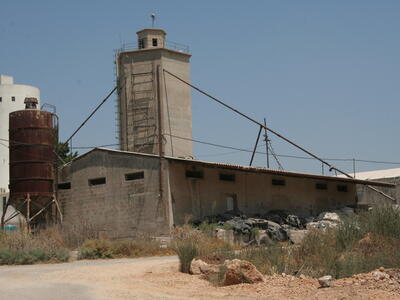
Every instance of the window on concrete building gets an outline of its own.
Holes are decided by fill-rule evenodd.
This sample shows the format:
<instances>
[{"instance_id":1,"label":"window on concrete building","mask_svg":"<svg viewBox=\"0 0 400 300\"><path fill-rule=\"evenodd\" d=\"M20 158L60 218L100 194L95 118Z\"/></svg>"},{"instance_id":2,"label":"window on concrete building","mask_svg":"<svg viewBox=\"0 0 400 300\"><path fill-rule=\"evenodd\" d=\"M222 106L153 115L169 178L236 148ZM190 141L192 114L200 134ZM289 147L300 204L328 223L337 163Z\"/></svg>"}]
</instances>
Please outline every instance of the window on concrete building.
<instances>
[{"instance_id":1,"label":"window on concrete building","mask_svg":"<svg viewBox=\"0 0 400 300\"><path fill-rule=\"evenodd\" d=\"M100 178L90 179L88 181L89 186L93 186L98 185L106 184L106 178L104 177Z\"/></svg>"},{"instance_id":2,"label":"window on concrete building","mask_svg":"<svg viewBox=\"0 0 400 300\"><path fill-rule=\"evenodd\" d=\"M139 42L139 46L138 44L139 49L141 49L145 48L145 39L140 39Z\"/></svg>"},{"instance_id":3,"label":"window on concrete building","mask_svg":"<svg viewBox=\"0 0 400 300\"><path fill-rule=\"evenodd\" d=\"M2 97L0 97L0 102L2 102Z\"/></svg>"},{"instance_id":4,"label":"window on concrete building","mask_svg":"<svg viewBox=\"0 0 400 300\"><path fill-rule=\"evenodd\" d=\"M345 185L337 185L337 191L342 192L346 192L348 191L348 187Z\"/></svg>"},{"instance_id":5,"label":"window on concrete building","mask_svg":"<svg viewBox=\"0 0 400 300\"><path fill-rule=\"evenodd\" d=\"M67 183L61 183L57 185L59 186L57 186L59 190L66 190L71 189L71 183L69 182L65 182Z\"/></svg>"},{"instance_id":6,"label":"window on concrete building","mask_svg":"<svg viewBox=\"0 0 400 300\"><path fill-rule=\"evenodd\" d=\"M235 180L235 174L228 174L220 173L219 175L219 179L222 181L229 181L234 182Z\"/></svg>"},{"instance_id":7,"label":"window on concrete building","mask_svg":"<svg viewBox=\"0 0 400 300\"><path fill-rule=\"evenodd\" d=\"M316 189L321 190L327 190L327 184L323 183L316 183Z\"/></svg>"},{"instance_id":8,"label":"window on concrete building","mask_svg":"<svg viewBox=\"0 0 400 300\"><path fill-rule=\"evenodd\" d=\"M283 179L272 179L272 185L279 186L285 186L286 184L285 180Z\"/></svg>"},{"instance_id":9,"label":"window on concrete building","mask_svg":"<svg viewBox=\"0 0 400 300\"><path fill-rule=\"evenodd\" d=\"M128 181L143 179L144 177L144 171L140 171L142 172L137 172L125 174L125 180Z\"/></svg>"},{"instance_id":10,"label":"window on concrete building","mask_svg":"<svg viewBox=\"0 0 400 300\"><path fill-rule=\"evenodd\" d=\"M155 38L153 38L152 41L152 45L153 47L157 47L158 45L158 40Z\"/></svg>"},{"instance_id":11,"label":"window on concrete building","mask_svg":"<svg viewBox=\"0 0 400 300\"><path fill-rule=\"evenodd\" d=\"M204 178L204 176L203 171L187 170L186 173L186 177L191 178L196 178L200 179Z\"/></svg>"},{"instance_id":12,"label":"window on concrete building","mask_svg":"<svg viewBox=\"0 0 400 300\"><path fill-rule=\"evenodd\" d=\"M12 96L11 99L14 103L15 101L15 96Z\"/></svg>"}]
</instances>

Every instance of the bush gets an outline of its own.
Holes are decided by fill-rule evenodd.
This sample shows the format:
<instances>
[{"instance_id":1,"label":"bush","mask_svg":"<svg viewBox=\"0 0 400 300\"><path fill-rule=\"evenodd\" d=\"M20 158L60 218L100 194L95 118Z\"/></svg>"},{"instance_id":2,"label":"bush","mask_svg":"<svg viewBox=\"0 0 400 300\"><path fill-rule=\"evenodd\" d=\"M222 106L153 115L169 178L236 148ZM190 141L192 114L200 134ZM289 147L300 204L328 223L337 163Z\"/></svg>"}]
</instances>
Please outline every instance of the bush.
<instances>
[{"instance_id":1,"label":"bush","mask_svg":"<svg viewBox=\"0 0 400 300\"><path fill-rule=\"evenodd\" d=\"M66 262L69 258L69 251L61 246L59 241L46 231L39 232L36 236L23 231L18 232L2 233L0 235L0 264L31 264L41 262Z\"/></svg>"},{"instance_id":2,"label":"bush","mask_svg":"<svg viewBox=\"0 0 400 300\"><path fill-rule=\"evenodd\" d=\"M172 247L178 256L180 261L180 268L181 272L188 273L190 272L190 266L191 262L194 258L199 257L205 260L214 259L216 255L219 259L223 259L229 255L231 255L232 248L230 244L222 240L210 236L210 235L199 230L194 229L188 225L185 225L180 228L176 228L172 235L173 235Z\"/></svg>"},{"instance_id":3,"label":"bush","mask_svg":"<svg viewBox=\"0 0 400 300\"><path fill-rule=\"evenodd\" d=\"M138 237L134 239L110 241L112 240L99 239L89 240L85 241L79 249L78 258L81 259L100 259L122 257L134 257L143 256L164 255L168 255L173 253L171 249L166 247L162 247L161 243L149 237Z\"/></svg>"},{"instance_id":4,"label":"bush","mask_svg":"<svg viewBox=\"0 0 400 300\"><path fill-rule=\"evenodd\" d=\"M387 205L373 207L370 211L361 214L360 219L360 226L363 232L363 233L370 232L380 235L384 237L391 238L400 239L400 208L393 206Z\"/></svg>"}]
</instances>

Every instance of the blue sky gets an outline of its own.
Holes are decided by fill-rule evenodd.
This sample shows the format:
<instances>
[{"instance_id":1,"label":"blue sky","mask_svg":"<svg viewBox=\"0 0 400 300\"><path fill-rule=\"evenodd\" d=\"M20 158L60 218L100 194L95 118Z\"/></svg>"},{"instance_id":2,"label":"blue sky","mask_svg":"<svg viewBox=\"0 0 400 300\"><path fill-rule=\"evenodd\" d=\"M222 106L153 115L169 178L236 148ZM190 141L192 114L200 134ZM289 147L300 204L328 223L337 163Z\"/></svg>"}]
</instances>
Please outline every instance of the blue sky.
<instances>
[{"instance_id":1,"label":"blue sky","mask_svg":"<svg viewBox=\"0 0 400 300\"><path fill-rule=\"evenodd\" d=\"M371 160L400 161L400 142L398 138L400 99L400 1L339 0L335 1L314 0L290 1L150 1L117 0L113 1L9 1L3 0L0 12L0 73L14 76L17 83L31 84L41 89L42 101L56 105L61 124L61 139L67 138L98 103L114 86L113 50L125 42L136 42L136 31L151 25L149 13L157 13L156 26L167 30L169 40L189 45L192 53L191 66L192 83L197 85L260 121L266 116L269 126L323 157L354 158ZM248 149L253 147L258 128L193 91L193 138ZM79 133L72 143L78 147L116 143L115 122L115 95ZM231 153L232 151L195 144L195 155L201 159L247 164L250 158L250 153ZM322 166L314 161L281 158L284 169L319 173ZM277 154L305 155L272 135L272 142ZM357 171L395 167L397 165L379 165L357 162ZM339 167L351 172L352 162L334 162ZM265 156L257 154L255 164L265 166Z\"/></svg>"}]
</instances>

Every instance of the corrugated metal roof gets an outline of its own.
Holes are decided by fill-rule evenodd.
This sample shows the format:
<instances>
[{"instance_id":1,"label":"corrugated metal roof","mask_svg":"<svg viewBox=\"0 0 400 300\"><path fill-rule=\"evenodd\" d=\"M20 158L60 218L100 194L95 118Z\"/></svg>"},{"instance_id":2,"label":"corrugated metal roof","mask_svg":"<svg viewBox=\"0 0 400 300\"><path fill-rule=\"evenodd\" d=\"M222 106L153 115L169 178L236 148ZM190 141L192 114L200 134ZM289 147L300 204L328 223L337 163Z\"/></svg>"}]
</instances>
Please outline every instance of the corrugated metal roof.
<instances>
[{"instance_id":1,"label":"corrugated metal roof","mask_svg":"<svg viewBox=\"0 0 400 300\"><path fill-rule=\"evenodd\" d=\"M388 183L382 182L378 182L367 180L356 179L339 176L338 177L321 175L306 173L279 170L267 168L259 167L247 166L215 162L211 162L192 159L171 157L167 156L164 158L170 161L195 164L209 167L236 170L254 173L261 173L278 175L283 176L303 178L307 178L330 181L368 185L390 187L395 187L395 185ZM123 154L158 158L158 155L124 151L104 148L95 148L90 151L74 159L76 161L86 156L95 151L101 151L119 153Z\"/></svg>"}]
</instances>

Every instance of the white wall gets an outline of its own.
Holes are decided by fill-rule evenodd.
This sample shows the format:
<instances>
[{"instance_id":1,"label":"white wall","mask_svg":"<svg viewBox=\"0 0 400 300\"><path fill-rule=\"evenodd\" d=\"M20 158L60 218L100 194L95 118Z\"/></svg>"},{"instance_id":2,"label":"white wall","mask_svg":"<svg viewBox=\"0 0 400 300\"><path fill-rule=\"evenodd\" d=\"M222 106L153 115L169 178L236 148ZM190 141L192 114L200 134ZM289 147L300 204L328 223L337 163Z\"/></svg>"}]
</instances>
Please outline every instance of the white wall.
<instances>
[{"instance_id":1,"label":"white wall","mask_svg":"<svg viewBox=\"0 0 400 300\"><path fill-rule=\"evenodd\" d=\"M0 75L0 95L1 99L0 106L0 195L8 193L9 177L9 151L8 147L9 131L9 113L15 111L25 109L24 100L27 97L32 97L37 98L40 102L40 90L36 87L25 85L13 84L13 77L10 76ZM12 101L12 97L15 97L15 101Z\"/></svg>"}]
</instances>

